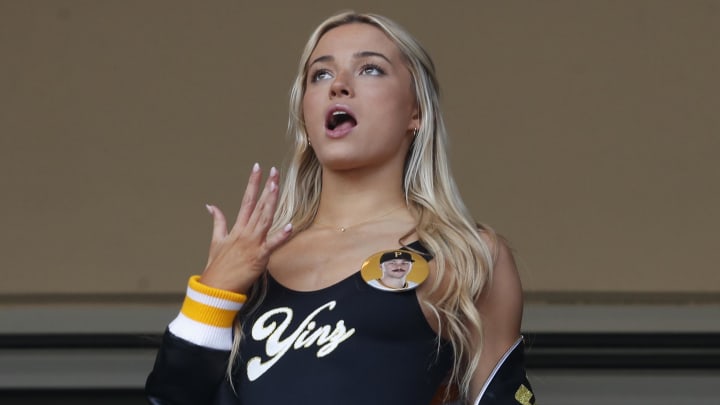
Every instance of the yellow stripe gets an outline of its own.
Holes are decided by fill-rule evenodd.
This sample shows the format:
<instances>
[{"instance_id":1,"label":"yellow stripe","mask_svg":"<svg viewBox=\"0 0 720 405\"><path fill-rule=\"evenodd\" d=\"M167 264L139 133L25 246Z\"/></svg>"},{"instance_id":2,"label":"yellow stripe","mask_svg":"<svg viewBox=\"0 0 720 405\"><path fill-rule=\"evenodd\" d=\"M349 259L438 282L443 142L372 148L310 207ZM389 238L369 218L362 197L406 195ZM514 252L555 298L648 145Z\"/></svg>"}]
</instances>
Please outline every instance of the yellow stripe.
<instances>
[{"instance_id":1,"label":"yellow stripe","mask_svg":"<svg viewBox=\"0 0 720 405\"><path fill-rule=\"evenodd\" d=\"M533 394L524 384L521 384L515 394L515 398L518 403L522 405L531 405L535 402L533 400L532 402Z\"/></svg>"},{"instance_id":2,"label":"yellow stripe","mask_svg":"<svg viewBox=\"0 0 720 405\"><path fill-rule=\"evenodd\" d=\"M183 314L189 318L204 324L217 327L231 327L238 311L219 309L196 301L186 296L181 309L182 314Z\"/></svg>"},{"instance_id":3,"label":"yellow stripe","mask_svg":"<svg viewBox=\"0 0 720 405\"><path fill-rule=\"evenodd\" d=\"M247 300L247 296L244 294L237 293L208 286L200 282L200 276L196 275L189 278L189 287L196 291L206 295L231 301L238 303L243 303Z\"/></svg>"}]
</instances>

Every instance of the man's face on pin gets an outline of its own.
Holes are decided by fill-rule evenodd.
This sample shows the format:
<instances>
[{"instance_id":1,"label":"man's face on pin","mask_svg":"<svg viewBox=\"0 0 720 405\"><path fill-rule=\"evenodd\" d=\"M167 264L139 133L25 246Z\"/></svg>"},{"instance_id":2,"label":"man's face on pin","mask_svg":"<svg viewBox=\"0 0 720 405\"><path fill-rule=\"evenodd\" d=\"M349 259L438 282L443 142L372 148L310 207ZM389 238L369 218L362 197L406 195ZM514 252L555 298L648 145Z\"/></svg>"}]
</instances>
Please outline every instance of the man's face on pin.
<instances>
[{"instance_id":1,"label":"man's face on pin","mask_svg":"<svg viewBox=\"0 0 720 405\"><path fill-rule=\"evenodd\" d=\"M403 251L390 251L392 252L387 252L380 257L380 265L383 272L383 276L392 278L401 279L407 276L411 269L414 261L409 252Z\"/></svg>"}]
</instances>

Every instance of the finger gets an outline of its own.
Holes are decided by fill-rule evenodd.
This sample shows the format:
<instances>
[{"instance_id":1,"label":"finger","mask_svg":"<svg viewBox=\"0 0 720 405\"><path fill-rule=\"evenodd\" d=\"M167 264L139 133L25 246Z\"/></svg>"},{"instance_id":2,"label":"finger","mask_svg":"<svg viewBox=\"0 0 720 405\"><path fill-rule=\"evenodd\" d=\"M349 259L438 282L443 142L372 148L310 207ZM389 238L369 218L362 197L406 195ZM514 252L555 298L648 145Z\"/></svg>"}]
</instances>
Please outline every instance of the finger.
<instances>
[{"instance_id":1,"label":"finger","mask_svg":"<svg viewBox=\"0 0 720 405\"><path fill-rule=\"evenodd\" d=\"M273 167L267 180L266 185L259 199L258 200L256 208L248 222L248 226L252 229L254 234L265 234L271 226L278 200L278 189L277 182L279 177L277 169Z\"/></svg>"},{"instance_id":2,"label":"finger","mask_svg":"<svg viewBox=\"0 0 720 405\"><path fill-rule=\"evenodd\" d=\"M226 220L224 215L220 209L212 205L207 204L206 207L208 211L213 217L213 223L212 242L219 242L223 240L227 235L227 229Z\"/></svg>"},{"instance_id":3,"label":"finger","mask_svg":"<svg viewBox=\"0 0 720 405\"><path fill-rule=\"evenodd\" d=\"M287 241L292 233L292 224L289 223L284 227L271 235L269 235L266 241L266 247L269 252L273 251Z\"/></svg>"},{"instance_id":4,"label":"finger","mask_svg":"<svg viewBox=\"0 0 720 405\"><path fill-rule=\"evenodd\" d=\"M261 172L259 164L255 163L252 169L241 204L240 210L239 210L236 224L245 225L248 221L256 206L256 199L259 188L261 177Z\"/></svg>"}]
</instances>

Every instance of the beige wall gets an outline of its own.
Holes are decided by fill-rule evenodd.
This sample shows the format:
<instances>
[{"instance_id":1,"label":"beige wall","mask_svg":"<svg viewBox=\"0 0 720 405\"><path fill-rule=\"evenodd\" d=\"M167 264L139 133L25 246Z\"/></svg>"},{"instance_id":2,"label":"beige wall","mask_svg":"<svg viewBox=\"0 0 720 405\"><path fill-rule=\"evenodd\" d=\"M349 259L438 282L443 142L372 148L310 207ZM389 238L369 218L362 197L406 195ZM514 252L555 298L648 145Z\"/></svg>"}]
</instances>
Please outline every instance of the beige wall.
<instances>
[{"instance_id":1,"label":"beige wall","mask_svg":"<svg viewBox=\"0 0 720 405\"><path fill-rule=\"evenodd\" d=\"M267 166L283 162L288 90L300 51L314 25L341 8L335 1L61 1L0 0L0 284L0 295L39 293L161 293L182 291L187 276L203 268L211 225L202 205L210 201L230 211L236 210L247 173L255 160ZM444 104L452 138L452 162L471 212L509 237L517 249L526 289L531 292L617 292L720 293L718 236L720 197L720 1L483 1L481 2L395 1L348 1L343 8L380 12L396 19L417 35L434 55L444 88Z\"/></svg>"}]
</instances>

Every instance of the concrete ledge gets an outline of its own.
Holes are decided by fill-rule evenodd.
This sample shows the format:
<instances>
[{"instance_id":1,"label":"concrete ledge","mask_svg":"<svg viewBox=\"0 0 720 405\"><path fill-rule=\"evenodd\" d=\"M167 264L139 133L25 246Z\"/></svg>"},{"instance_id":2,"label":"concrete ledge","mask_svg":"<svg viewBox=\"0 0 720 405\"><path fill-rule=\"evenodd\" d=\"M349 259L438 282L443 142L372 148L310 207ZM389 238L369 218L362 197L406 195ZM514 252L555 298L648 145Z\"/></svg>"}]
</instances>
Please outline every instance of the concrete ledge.
<instances>
[{"instance_id":1,"label":"concrete ledge","mask_svg":"<svg viewBox=\"0 0 720 405\"><path fill-rule=\"evenodd\" d=\"M685 305L584 305L527 303L523 319L523 330L535 332L720 332L720 304ZM17 333L35 334L46 333L162 333L167 325L177 314L181 304L179 300L169 304L95 304L83 303L43 305L0 305L0 334Z\"/></svg>"}]
</instances>

